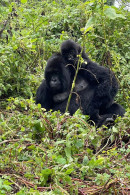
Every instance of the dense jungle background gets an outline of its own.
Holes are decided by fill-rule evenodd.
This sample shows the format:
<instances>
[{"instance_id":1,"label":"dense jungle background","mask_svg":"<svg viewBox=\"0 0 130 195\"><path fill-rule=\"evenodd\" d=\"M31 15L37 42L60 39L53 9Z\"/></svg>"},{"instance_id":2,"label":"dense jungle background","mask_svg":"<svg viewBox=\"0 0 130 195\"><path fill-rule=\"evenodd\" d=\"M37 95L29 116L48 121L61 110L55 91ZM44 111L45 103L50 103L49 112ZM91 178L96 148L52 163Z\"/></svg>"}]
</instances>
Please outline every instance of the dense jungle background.
<instances>
[{"instance_id":1,"label":"dense jungle background","mask_svg":"<svg viewBox=\"0 0 130 195\"><path fill-rule=\"evenodd\" d=\"M130 66L129 61L130 57L129 46L130 48L129 38L130 28L129 23L130 19L129 4L127 1L123 0L118 8L113 5L114 1L96 0L89 0L85 1L75 0L0 0L0 195L9 195L13 194L20 195L64 195L113 194L120 194L125 195L130 193L129 183L130 175L129 159L130 155L129 141L130 125L130 116L129 99L130 91L129 87L130 81ZM60 50L60 46L63 41L68 39L72 39L81 45L92 60L114 71L120 85L115 101L121 104L127 110L123 118L117 118L114 125L109 128L103 126L97 129L87 123L88 116L82 115L80 109L72 116L67 113L61 115L59 111L55 112L45 112L45 109L40 106L35 104L36 91L44 77L44 71L48 58L55 52Z\"/></svg>"}]
</instances>

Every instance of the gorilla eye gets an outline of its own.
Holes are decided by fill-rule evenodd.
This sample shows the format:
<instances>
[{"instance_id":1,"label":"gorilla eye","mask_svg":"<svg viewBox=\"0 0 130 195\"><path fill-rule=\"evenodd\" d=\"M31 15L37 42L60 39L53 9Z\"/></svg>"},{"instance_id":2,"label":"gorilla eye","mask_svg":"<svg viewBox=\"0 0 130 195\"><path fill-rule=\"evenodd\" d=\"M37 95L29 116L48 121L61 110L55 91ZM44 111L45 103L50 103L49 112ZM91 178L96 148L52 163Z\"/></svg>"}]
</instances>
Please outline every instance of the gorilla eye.
<instances>
[{"instance_id":1,"label":"gorilla eye","mask_svg":"<svg viewBox=\"0 0 130 195\"><path fill-rule=\"evenodd\" d=\"M59 71L57 71L56 70L55 75L59 75Z\"/></svg>"},{"instance_id":2,"label":"gorilla eye","mask_svg":"<svg viewBox=\"0 0 130 195\"><path fill-rule=\"evenodd\" d=\"M70 52L70 54L74 54L75 53L72 49Z\"/></svg>"},{"instance_id":3,"label":"gorilla eye","mask_svg":"<svg viewBox=\"0 0 130 195\"><path fill-rule=\"evenodd\" d=\"M66 55L66 53L68 52L64 51L63 50L62 55Z\"/></svg>"}]
</instances>

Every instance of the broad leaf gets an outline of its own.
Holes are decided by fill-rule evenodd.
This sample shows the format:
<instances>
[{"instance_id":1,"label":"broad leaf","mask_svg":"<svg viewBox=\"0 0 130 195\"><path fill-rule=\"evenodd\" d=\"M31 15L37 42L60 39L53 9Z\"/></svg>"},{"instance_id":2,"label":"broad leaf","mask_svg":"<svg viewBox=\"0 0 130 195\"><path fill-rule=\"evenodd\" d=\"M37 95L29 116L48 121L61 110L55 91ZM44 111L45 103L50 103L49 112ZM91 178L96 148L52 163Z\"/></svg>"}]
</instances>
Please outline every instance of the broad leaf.
<instances>
[{"instance_id":1,"label":"broad leaf","mask_svg":"<svg viewBox=\"0 0 130 195\"><path fill-rule=\"evenodd\" d=\"M111 19L115 19L119 17L120 18L126 19L125 18L122 14L117 14L114 8L108 7L110 8L107 8L104 12L104 13L107 17Z\"/></svg>"},{"instance_id":2,"label":"broad leaf","mask_svg":"<svg viewBox=\"0 0 130 195\"><path fill-rule=\"evenodd\" d=\"M88 32L91 28L92 30L92 28L96 21L95 17L92 16L92 18L91 16L86 24L85 28L84 29L84 33Z\"/></svg>"}]
</instances>

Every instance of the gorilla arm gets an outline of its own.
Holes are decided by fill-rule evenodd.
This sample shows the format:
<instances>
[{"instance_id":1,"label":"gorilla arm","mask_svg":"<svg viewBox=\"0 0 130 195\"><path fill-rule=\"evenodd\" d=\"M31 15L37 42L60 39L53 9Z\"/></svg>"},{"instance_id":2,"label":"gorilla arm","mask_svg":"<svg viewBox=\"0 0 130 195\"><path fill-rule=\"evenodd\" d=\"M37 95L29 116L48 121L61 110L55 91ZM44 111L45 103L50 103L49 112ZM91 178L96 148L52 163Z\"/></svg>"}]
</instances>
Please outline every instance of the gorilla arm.
<instances>
[{"instance_id":1,"label":"gorilla arm","mask_svg":"<svg viewBox=\"0 0 130 195\"><path fill-rule=\"evenodd\" d=\"M51 97L52 97L51 93L47 87L46 82L46 80L43 80L41 84L37 90L36 97L36 104L40 103L42 107L44 107L47 111L50 110L52 103Z\"/></svg>"}]
</instances>

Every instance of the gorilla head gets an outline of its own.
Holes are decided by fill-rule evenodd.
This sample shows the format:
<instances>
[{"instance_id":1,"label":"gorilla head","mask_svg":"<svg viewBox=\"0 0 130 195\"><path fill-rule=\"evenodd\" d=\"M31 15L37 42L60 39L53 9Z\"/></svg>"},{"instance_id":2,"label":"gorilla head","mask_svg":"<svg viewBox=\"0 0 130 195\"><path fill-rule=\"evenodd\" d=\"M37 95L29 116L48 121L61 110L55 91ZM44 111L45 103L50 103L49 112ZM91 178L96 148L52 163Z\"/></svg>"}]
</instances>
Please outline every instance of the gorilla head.
<instances>
[{"instance_id":1,"label":"gorilla head","mask_svg":"<svg viewBox=\"0 0 130 195\"><path fill-rule=\"evenodd\" d=\"M70 64L77 65L78 59L79 59L78 56L79 55L81 54L82 58L87 59L88 61L88 57L87 55L84 51L81 46L76 43L72 40L67 40L63 42L61 46L61 53L67 63Z\"/></svg>"},{"instance_id":2,"label":"gorilla head","mask_svg":"<svg viewBox=\"0 0 130 195\"><path fill-rule=\"evenodd\" d=\"M72 63L72 64L74 63L77 58L78 60L78 56L76 55L80 54L81 50L81 47L73 41L71 40L66 40L68 41L64 41L61 46L61 53L63 57L64 55L65 60L69 62L67 63Z\"/></svg>"},{"instance_id":3,"label":"gorilla head","mask_svg":"<svg viewBox=\"0 0 130 195\"><path fill-rule=\"evenodd\" d=\"M65 62L63 58L60 54L55 54L48 60L47 65L45 69L45 79L48 87L54 95L55 94L60 93L68 90L68 89L70 85L70 74L66 67L65 66Z\"/></svg>"}]
</instances>

